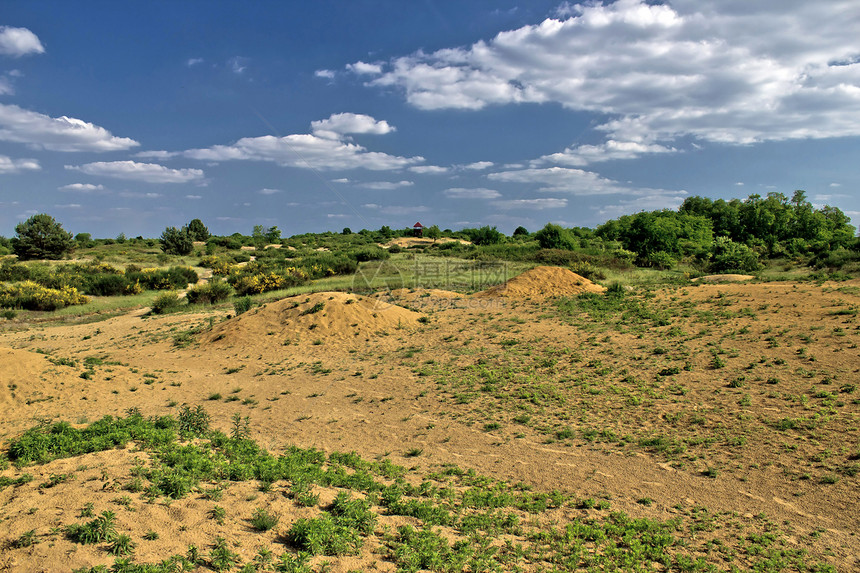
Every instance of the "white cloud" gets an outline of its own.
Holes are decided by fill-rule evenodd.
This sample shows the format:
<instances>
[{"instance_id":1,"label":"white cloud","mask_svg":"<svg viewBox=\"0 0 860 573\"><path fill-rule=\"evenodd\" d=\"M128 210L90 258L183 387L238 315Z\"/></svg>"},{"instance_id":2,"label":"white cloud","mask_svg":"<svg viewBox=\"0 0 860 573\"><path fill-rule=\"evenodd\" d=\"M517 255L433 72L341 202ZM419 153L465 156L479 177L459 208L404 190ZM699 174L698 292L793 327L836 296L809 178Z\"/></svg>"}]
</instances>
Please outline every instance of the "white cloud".
<instances>
[{"instance_id":1,"label":"white cloud","mask_svg":"<svg viewBox=\"0 0 860 573\"><path fill-rule=\"evenodd\" d=\"M570 109L610 117L599 127L610 141L642 145L647 153L670 151L671 143L687 135L697 140L744 145L761 141L860 135L860 50L856 40L860 19L855 0L831 0L825 3L788 0L749 3L723 0L674 0L671 4L639 0L564 4L557 10L558 18L497 34L494 38L468 46L398 57L375 68L358 61L349 68L367 75L368 85L401 89L410 105L423 109L477 109L496 104L557 102ZM574 148L572 161L594 161L598 149ZM642 152L628 150L628 157Z\"/></svg>"},{"instance_id":2,"label":"white cloud","mask_svg":"<svg viewBox=\"0 0 860 573\"><path fill-rule=\"evenodd\" d=\"M189 58L186 62L186 66L191 67L195 66L204 62L204 58Z\"/></svg>"},{"instance_id":3,"label":"white cloud","mask_svg":"<svg viewBox=\"0 0 860 573\"><path fill-rule=\"evenodd\" d=\"M837 188L843 186L839 183L831 183L830 182L829 187L833 188Z\"/></svg>"},{"instance_id":4,"label":"white cloud","mask_svg":"<svg viewBox=\"0 0 860 573\"><path fill-rule=\"evenodd\" d=\"M602 144L596 145L581 145L565 149L563 152L546 155L532 162L532 165L540 165L551 163L572 166L585 166L595 162L623 159L632 159L644 154L670 153L678 151L676 149L657 144L652 144L630 141L618 141L610 139Z\"/></svg>"},{"instance_id":5,"label":"white cloud","mask_svg":"<svg viewBox=\"0 0 860 573\"><path fill-rule=\"evenodd\" d=\"M173 169L157 164L128 161L114 161L112 162L95 162L78 166L66 165L66 169L79 171L89 175L111 177L121 179L140 181L150 183L174 183L203 182L204 172L198 169Z\"/></svg>"},{"instance_id":6,"label":"white cloud","mask_svg":"<svg viewBox=\"0 0 860 573\"><path fill-rule=\"evenodd\" d=\"M599 216L604 220L614 219L623 215L636 213L642 211L651 211L665 209L677 209L683 201L687 198L688 194L684 191L676 191L654 190L653 192L637 197L630 199L625 199L615 203L601 205L596 211Z\"/></svg>"},{"instance_id":7,"label":"white cloud","mask_svg":"<svg viewBox=\"0 0 860 573\"><path fill-rule=\"evenodd\" d=\"M498 201L494 201L492 205L498 208L506 210L521 209L535 210L556 209L560 209L567 206L568 200L563 198L538 198L534 199L518 199Z\"/></svg>"},{"instance_id":8,"label":"white cloud","mask_svg":"<svg viewBox=\"0 0 860 573\"><path fill-rule=\"evenodd\" d=\"M82 204L69 203L71 204L55 204L54 206L55 208L64 209L76 209L81 208Z\"/></svg>"},{"instance_id":9,"label":"white cloud","mask_svg":"<svg viewBox=\"0 0 860 573\"><path fill-rule=\"evenodd\" d=\"M272 195L283 192L280 189L264 188L258 191L258 193L262 195Z\"/></svg>"},{"instance_id":10,"label":"white cloud","mask_svg":"<svg viewBox=\"0 0 860 573\"><path fill-rule=\"evenodd\" d=\"M473 170L482 170L487 169L494 166L494 163L490 161L481 161L472 163L463 166L464 169Z\"/></svg>"},{"instance_id":11,"label":"white cloud","mask_svg":"<svg viewBox=\"0 0 860 573\"><path fill-rule=\"evenodd\" d=\"M334 219L343 219L350 218L351 216L347 214L337 214L329 213L328 215L327 213L327 218Z\"/></svg>"},{"instance_id":12,"label":"white cloud","mask_svg":"<svg viewBox=\"0 0 860 573\"><path fill-rule=\"evenodd\" d=\"M71 191L75 192L88 193L104 191L105 187L100 184L78 183L72 183L57 188L61 191Z\"/></svg>"},{"instance_id":13,"label":"white cloud","mask_svg":"<svg viewBox=\"0 0 860 573\"><path fill-rule=\"evenodd\" d=\"M41 169L39 162L35 159L14 159L4 155L0 155L0 174L17 173L24 171L36 171Z\"/></svg>"},{"instance_id":14,"label":"white cloud","mask_svg":"<svg viewBox=\"0 0 860 573\"><path fill-rule=\"evenodd\" d=\"M247 66L249 59L244 57L236 56L231 58L227 61L227 65L232 72L238 75L242 75L247 68Z\"/></svg>"},{"instance_id":15,"label":"white cloud","mask_svg":"<svg viewBox=\"0 0 860 573\"><path fill-rule=\"evenodd\" d=\"M507 183L527 183L539 185L539 191L556 192L563 192L581 196L590 195L599 195L621 193L630 193L631 190L612 180L604 178L593 172L570 168L551 167L549 168L535 168L501 172L488 174L488 179Z\"/></svg>"},{"instance_id":16,"label":"white cloud","mask_svg":"<svg viewBox=\"0 0 860 573\"><path fill-rule=\"evenodd\" d=\"M29 54L40 54L46 51L37 36L27 28L18 28L6 26L0 26L0 54L9 56L18 57Z\"/></svg>"},{"instance_id":17,"label":"white cloud","mask_svg":"<svg viewBox=\"0 0 860 573\"><path fill-rule=\"evenodd\" d=\"M202 199L202 195L198 195L188 194L190 195L185 195L185 198L191 200L198 200Z\"/></svg>"},{"instance_id":18,"label":"white cloud","mask_svg":"<svg viewBox=\"0 0 860 573\"><path fill-rule=\"evenodd\" d=\"M450 188L443 191L443 194L448 197L454 199L495 199L501 197L501 194L496 190L484 188Z\"/></svg>"},{"instance_id":19,"label":"white cloud","mask_svg":"<svg viewBox=\"0 0 860 573\"><path fill-rule=\"evenodd\" d=\"M138 158L155 159L163 160L170 159L181 155L181 152L172 152L161 150L152 150L148 151L144 151L138 152L131 156Z\"/></svg>"},{"instance_id":20,"label":"white cloud","mask_svg":"<svg viewBox=\"0 0 860 573\"><path fill-rule=\"evenodd\" d=\"M23 109L17 106L0 104L0 140L27 144L33 148L67 152L86 151L98 152L124 150L138 146L138 142L128 138L115 137L110 132L103 128L79 119L62 116L58 118L52 118L46 115Z\"/></svg>"},{"instance_id":21,"label":"white cloud","mask_svg":"<svg viewBox=\"0 0 860 573\"><path fill-rule=\"evenodd\" d=\"M14 94L14 86L11 79L6 76L0 76L0 95L10 95Z\"/></svg>"},{"instance_id":22,"label":"white cloud","mask_svg":"<svg viewBox=\"0 0 860 573\"><path fill-rule=\"evenodd\" d=\"M346 178L338 178L331 181L334 183L338 183L345 184L350 183L350 179Z\"/></svg>"},{"instance_id":23,"label":"white cloud","mask_svg":"<svg viewBox=\"0 0 860 573\"><path fill-rule=\"evenodd\" d=\"M349 64L346 66L347 70L360 75L377 75L382 73L382 66L378 64L365 63L365 62L360 61L353 64Z\"/></svg>"},{"instance_id":24,"label":"white cloud","mask_svg":"<svg viewBox=\"0 0 860 573\"><path fill-rule=\"evenodd\" d=\"M439 166L428 165L426 166L414 166L407 169L411 172L419 174L428 174L432 175L449 173L450 169L445 167Z\"/></svg>"},{"instance_id":25,"label":"white cloud","mask_svg":"<svg viewBox=\"0 0 860 573\"><path fill-rule=\"evenodd\" d=\"M400 188L414 186L413 182L405 180L402 180L398 182L389 182L385 181L373 182L360 183L359 186L364 188L376 190L392 190Z\"/></svg>"},{"instance_id":26,"label":"white cloud","mask_svg":"<svg viewBox=\"0 0 860 573\"><path fill-rule=\"evenodd\" d=\"M331 70L321 69L314 72L315 77L317 77L331 80L335 78L335 72Z\"/></svg>"},{"instance_id":27,"label":"white cloud","mask_svg":"<svg viewBox=\"0 0 860 573\"><path fill-rule=\"evenodd\" d=\"M328 119L311 122L311 127L313 134L320 137L335 139L341 139L344 134L371 134L382 135L395 131L395 128L383 120L379 122L369 115L349 113L332 114Z\"/></svg>"},{"instance_id":28,"label":"white cloud","mask_svg":"<svg viewBox=\"0 0 860 573\"><path fill-rule=\"evenodd\" d=\"M348 141L346 133L364 133L379 134L390 133L394 128L384 121L378 121L369 116L354 114L335 114L324 120L313 122L314 134L297 134L280 137L268 136L243 138L230 145L218 145L207 148L186 150L182 155L189 158L206 161L244 160L249 161L270 161L283 166L324 170L344 170L360 168L377 171L398 170L424 162L424 157L401 157L379 152L371 152L364 147Z\"/></svg>"}]
</instances>

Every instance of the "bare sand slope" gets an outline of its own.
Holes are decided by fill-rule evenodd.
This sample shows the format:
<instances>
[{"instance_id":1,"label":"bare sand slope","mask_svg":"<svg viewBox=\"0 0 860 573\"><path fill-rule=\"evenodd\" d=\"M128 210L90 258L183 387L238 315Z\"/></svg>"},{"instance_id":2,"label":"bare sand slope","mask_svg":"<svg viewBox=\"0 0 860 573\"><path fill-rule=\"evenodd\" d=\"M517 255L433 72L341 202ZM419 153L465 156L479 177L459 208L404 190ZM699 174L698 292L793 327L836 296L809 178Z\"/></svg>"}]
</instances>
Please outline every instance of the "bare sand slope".
<instances>
[{"instance_id":1,"label":"bare sand slope","mask_svg":"<svg viewBox=\"0 0 860 573\"><path fill-rule=\"evenodd\" d=\"M244 345L257 346L269 339L281 344L286 340L298 343L312 343L317 340L336 341L362 341L381 332L416 328L421 314L377 299L339 292L324 292L297 296L267 304L219 324L201 339L204 344L221 345Z\"/></svg>"},{"instance_id":2,"label":"bare sand slope","mask_svg":"<svg viewBox=\"0 0 860 573\"><path fill-rule=\"evenodd\" d=\"M474 297L503 297L521 299L541 300L554 297L575 295L585 292L600 293L605 292L605 288L567 269L560 267L540 266L521 274L503 284L475 294Z\"/></svg>"}]
</instances>

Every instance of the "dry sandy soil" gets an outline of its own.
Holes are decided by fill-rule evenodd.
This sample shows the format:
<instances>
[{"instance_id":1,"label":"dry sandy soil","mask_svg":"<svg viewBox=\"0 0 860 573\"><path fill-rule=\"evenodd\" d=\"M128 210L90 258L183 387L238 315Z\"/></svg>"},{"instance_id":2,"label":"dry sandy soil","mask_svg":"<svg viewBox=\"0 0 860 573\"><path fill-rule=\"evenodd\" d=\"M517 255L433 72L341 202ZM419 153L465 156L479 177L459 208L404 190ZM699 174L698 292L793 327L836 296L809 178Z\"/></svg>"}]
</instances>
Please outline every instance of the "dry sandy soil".
<instances>
[{"instance_id":1,"label":"dry sandy soil","mask_svg":"<svg viewBox=\"0 0 860 573\"><path fill-rule=\"evenodd\" d=\"M604 290L567 270L541 267L499 289L470 297L444 291L396 291L381 298L323 292L274 302L234 318L227 308L206 313L150 316L140 311L89 324L8 324L0 336L0 439L11 440L43 418L83 424L136 407L146 416L175 414L181 405L204 405L217 428L227 432L234 413L249 417L250 436L272 452L290 445L356 453L426 470L450 463L499 479L526 483L539 490L558 489L574 497L609 499L614 512L665 520L703 509L744 523L763 519L786 532L788 543L843 571L860 570L860 477L850 470L860 456L860 321L860 283L733 283L667 287L626 295L635 306L599 311L556 304L554 297ZM207 514L212 504L196 497L171 504L148 504L134 498L134 513L109 504L133 465L148 454L128 448L23 468L35 477L29 484L0 489L0 571L60 571L114 561L103 549L71 543L55 532L79 520L78 511L88 501L117 512L121 527L139 541L147 530L160 531L159 541L140 541L135 557L141 563L183 552L190 542L205 547L217 528ZM234 516L247 516L261 501L284 511L285 497L257 492L252 482L231 487L222 502ZM233 534L244 559L249 559L261 537L235 517ZM367 555L334 560L333 572L370 567ZM11 542L33 529L42 541L29 547L15 548ZM75 479L50 488L39 488L51 475L75 472ZM12 466L0 474L15 477L22 471ZM372 561L374 569L392 570L388 564ZM98 364L85 367L85 357L98 357Z\"/></svg>"}]
</instances>

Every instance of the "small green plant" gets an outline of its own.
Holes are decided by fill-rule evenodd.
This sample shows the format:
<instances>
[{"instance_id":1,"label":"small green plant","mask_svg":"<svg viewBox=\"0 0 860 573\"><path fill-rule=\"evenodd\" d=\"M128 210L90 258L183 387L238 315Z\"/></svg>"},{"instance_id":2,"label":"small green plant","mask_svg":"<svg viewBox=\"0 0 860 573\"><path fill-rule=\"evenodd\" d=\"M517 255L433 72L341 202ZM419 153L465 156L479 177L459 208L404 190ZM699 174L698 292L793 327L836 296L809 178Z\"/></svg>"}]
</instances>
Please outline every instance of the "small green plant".
<instances>
[{"instance_id":1,"label":"small green plant","mask_svg":"<svg viewBox=\"0 0 860 573\"><path fill-rule=\"evenodd\" d=\"M12 546L18 548L30 547L38 542L36 538L35 530L29 530L24 533L12 542Z\"/></svg>"},{"instance_id":2,"label":"small green plant","mask_svg":"<svg viewBox=\"0 0 860 573\"><path fill-rule=\"evenodd\" d=\"M276 527L279 521L278 516L270 513L263 508L256 508L254 511L250 519L251 524L257 531L268 531Z\"/></svg>"},{"instance_id":3,"label":"small green plant","mask_svg":"<svg viewBox=\"0 0 860 573\"><path fill-rule=\"evenodd\" d=\"M209 514L210 518L216 521L219 525L223 525L226 515L226 508L216 505L210 510Z\"/></svg>"},{"instance_id":4,"label":"small green plant","mask_svg":"<svg viewBox=\"0 0 860 573\"><path fill-rule=\"evenodd\" d=\"M423 452L423 449L415 447L416 448L411 448L405 452L404 457L416 457L420 456Z\"/></svg>"},{"instance_id":5,"label":"small green plant","mask_svg":"<svg viewBox=\"0 0 860 573\"><path fill-rule=\"evenodd\" d=\"M232 569L238 562L238 555L230 550L224 538L220 537L216 537L209 555L209 565L216 571L224 571Z\"/></svg>"},{"instance_id":6,"label":"small green plant","mask_svg":"<svg viewBox=\"0 0 860 573\"><path fill-rule=\"evenodd\" d=\"M143 536L143 540L144 539L148 541L153 541L159 539L159 535L156 531L152 530L148 530Z\"/></svg>"},{"instance_id":7,"label":"small green plant","mask_svg":"<svg viewBox=\"0 0 860 573\"><path fill-rule=\"evenodd\" d=\"M205 434L209 430L210 416L202 406L200 405L193 409L188 406L184 406L181 410L178 416L178 428L181 435L186 438L193 437L199 437Z\"/></svg>"},{"instance_id":8,"label":"small green plant","mask_svg":"<svg viewBox=\"0 0 860 573\"><path fill-rule=\"evenodd\" d=\"M121 556L131 554L137 545L132 541L131 537L125 534L119 534L111 544L108 549L109 553L116 556Z\"/></svg>"},{"instance_id":9,"label":"small green plant","mask_svg":"<svg viewBox=\"0 0 860 573\"><path fill-rule=\"evenodd\" d=\"M72 524L66 528L66 535L73 541L83 544L92 544L112 541L117 537L115 526L115 514L109 511L105 511L93 520L84 524Z\"/></svg>"},{"instance_id":10,"label":"small green plant","mask_svg":"<svg viewBox=\"0 0 860 573\"><path fill-rule=\"evenodd\" d=\"M325 302L321 301L315 304L311 307L301 312L299 316L304 316L317 313L323 310L325 306Z\"/></svg>"}]
</instances>

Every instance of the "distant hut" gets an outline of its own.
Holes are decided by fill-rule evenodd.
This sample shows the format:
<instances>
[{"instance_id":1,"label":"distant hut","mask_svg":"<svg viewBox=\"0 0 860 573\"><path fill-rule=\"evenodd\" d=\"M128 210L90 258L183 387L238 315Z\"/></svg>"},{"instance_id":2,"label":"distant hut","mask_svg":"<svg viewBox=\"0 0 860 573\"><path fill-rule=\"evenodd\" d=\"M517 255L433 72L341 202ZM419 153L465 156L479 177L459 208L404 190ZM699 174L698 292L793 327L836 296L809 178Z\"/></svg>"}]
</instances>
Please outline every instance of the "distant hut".
<instances>
[{"instance_id":1,"label":"distant hut","mask_svg":"<svg viewBox=\"0 0 860 573\"><path fill-rule=\"evenodd\" d=\"M419 222L416 222L413 226L413 233L415 237L423 237L423 232L425 227Z\"/></svg>"}]
</instances>

